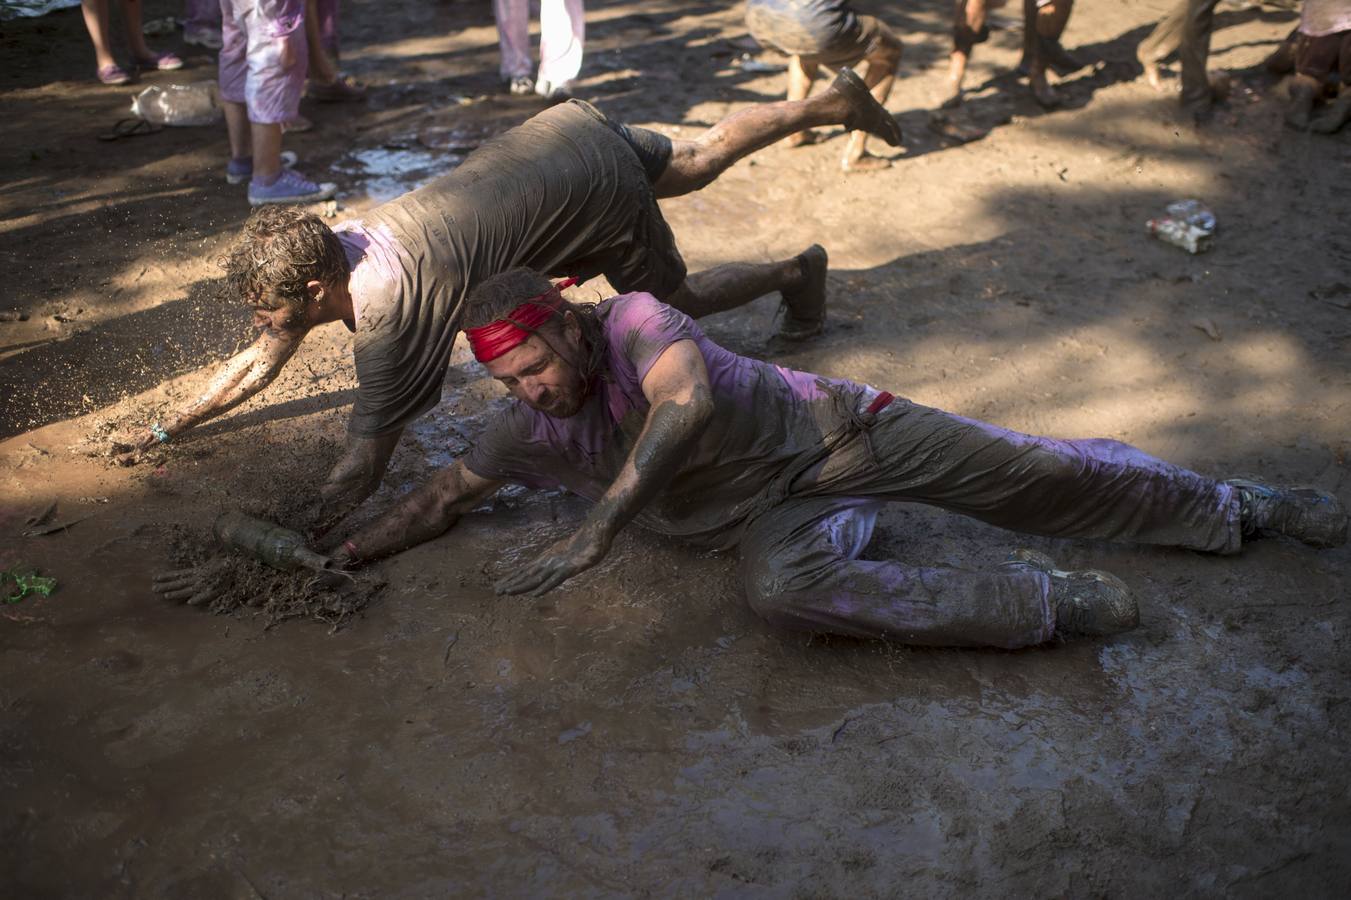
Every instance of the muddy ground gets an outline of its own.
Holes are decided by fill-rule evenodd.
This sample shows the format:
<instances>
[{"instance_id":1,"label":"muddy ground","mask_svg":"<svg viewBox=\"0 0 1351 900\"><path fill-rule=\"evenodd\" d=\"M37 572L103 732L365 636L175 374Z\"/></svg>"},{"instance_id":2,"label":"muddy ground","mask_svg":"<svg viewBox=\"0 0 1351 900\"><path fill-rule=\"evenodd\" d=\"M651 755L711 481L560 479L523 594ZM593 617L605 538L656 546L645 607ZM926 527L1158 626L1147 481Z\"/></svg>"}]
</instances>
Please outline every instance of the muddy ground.
<instances>
[{"instance_id":1,"label":"muddy ground","mask_svg":"<svg viewBox=\"0 0 1351 900\"><path fill-rule=\"evenodd\" d=\"M328 469L354 390L348 334L334 325L314 335L274 388L150 466L121 470L87 454L111 428L145 420L203 384L195 371L250 337L241 308L217 296L215 260L248 212L243 190L223 185L224 129L186 128L105 144L94 137L122 115L130 90L98 87L77 11L0 26L1 307L29 314L0 328L0 564L27 563L60 580L57 592L0 609L0 880L11 897L399 897L542 894L691 896L1344 895L1351 878L1351 624L1347 549L1317 553L1275 540L1233 557L1026 538L924 508L890 508L869 554L984 567L1021 544L1119 573L1141 596L1143 627L1123 637L1013 653L917 650L778 632L741 601L731 561L628 533L603 565L540 602L493 596L491 582L576 523L583 508L566 497L507 491L447 536L378 567L389 587L347 625L190 610L151 597L149 574L169 563L174 528L205 528L218 509L289 498ZM922 402L1038 433L1113 436L1204 472L1317 482L1350 502L1351 133L1325 139L1283 129L1279 87L1246 73L1212 126L1197 133L1141 81L1133 50L1168 2L1082 0L1065 41L1097 64L1065 82L1066 109L1044 114L1009 76L1020 37L1006 28L978 50L967 120L994 129L976 144L951 146L925 128L947 54L943 2L875 7L905 35L908 56L891 105L907 130L906 150L880 175L841 175L842 136L803 150L766 149L700 194L663 204L692 267L788 255L819 239L833 254L831 325L823 339L789 349L770 342L776 299L704 322L716 341L800 368L869 381ZM495 38L485 2L346 2L343 65L374 86L365 105L306 107L319 127L288 141L308 172L341 182L340 219L456 163L445 143L468 143L539 108L497 94ZM580 93L616 116L682 136L781 90L781 75L739 67L740 5L658 1L589 3L590 49ZM406 437L377 506L466 447L499 394L460 349L441 406ZM1222 9L1213 64L1235 70L1255 65L1293 25L1290 12ZM1202 197L1221 221L1213 252L1196 258L1147 238L1142 224L1173 198ZM55 498L70 530L18 538L25 518ZM188 69L152 83L212 78L210 54L187 47ZM148 19L179 10L149 0Z\"/></svg>"}]
</instances>

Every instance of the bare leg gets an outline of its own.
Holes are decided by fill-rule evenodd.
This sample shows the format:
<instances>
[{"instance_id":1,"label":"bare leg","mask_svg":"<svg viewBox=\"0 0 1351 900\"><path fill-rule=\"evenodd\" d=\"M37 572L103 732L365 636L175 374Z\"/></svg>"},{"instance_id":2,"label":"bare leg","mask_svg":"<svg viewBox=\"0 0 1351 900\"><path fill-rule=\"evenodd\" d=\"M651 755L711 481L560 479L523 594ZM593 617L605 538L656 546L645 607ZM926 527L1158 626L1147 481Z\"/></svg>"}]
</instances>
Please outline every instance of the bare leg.
<instances>
[{"instance_id":1,"label":"bare leg","mask_svg":"<svg viewBox=\"0 0 1351 900\"><path fill-rule=\"evenodd\" d=\"M1065 28L1073 6L1073 0L1056 0L1044 7L1037 8L1034 0L1025 0L1025 9L1032 9L1032 17L1026 30L1025 55L1029 56L1029 79L1032 91L1038 103L1047 108L1059 105L1059 96L1046 79L1046 70L1054 61L1050 58L1053 51L1059 49L1058 41Z\"/></svg>"},{"instance_id":2,"label":"bare leg","mask_svg":"<svg viewBox=\"0 0 1351 900\"><path fill-rule=\"evenodd\" d=\"M689 275L679 289L673 294L663 299L670 305L692 317L697 318L736 308L764 295L777 291L791 290L802 284L805 277L799 256L782 261L766 263L729 263Z\"/></svg>"},{"instance_id":3,"label":"bare leg","mask_svg":"<svg viewBox=\"0 0 1351 900\"><path fill-rule=\"evenodd\" d=\"M867 66L865 83L879 104L884 104L889 96L895 80L895 74L902 58L902 43L891 30L883 26L879 47L864 59ZM866 150L867 132L853 131L850 137L842 163L845 172L873 171L889 167L891 161L868 155Z\"/></svg>"},{"instance_id":4,"label":"bare leg","mask_svg":"<svg viewBox=\"0 0 1351 900\"><path fill-rule=\"evenodd\" d=\"M331 84L339 78L339 71L324 47L321 29L321 19L316 0L306 0L305 23L306 37L309 49L308 76L313 81L325 84Z\"/></svg>"},{"instance_id":5,"label":"bare leg","mask_svg":"<svg viewBox=\"0 0 1351 900\"><path fill-rule=\"evenodd\" d=\"M123 15L128 44L134 60L147 60L153 56L144 39L142 19L142 8L139 0L123 0Z\"/></svg>"},{"instance_id":6,"label":"bare leg","mask_svg":"<svg viewBox=\"0 0 1351 900\"><path fill-rule=\"evenodd\" d=\"M789 135L815 126L842 125L848 128L861 128L879 136L895 147L901 144L901 130L894 118L881 107L868 91L861 79L849 69L843 69L826 91L809 99L757 105L730 115L694 141L674 141L669 163L652 187L659 198L678 196L700 189L710 183L736 161Z\"/></svg>"},{"instance_id":7,"label":"bare leg","mask_svg":"<svg viewBox=\"0 0 1351 900\"><path fill-rule=\"evenodd\" d=\"M804 100L809 96L813 81L819 70L819 66L814 62L806 62L799 56L795 55L790 58L787 75L788 80L787 93L787 100L791 102ZM789 135L783 142L784 146L790 148L816 143L817 133L809 129Z\"/></svg>"},{"instance_id":8,"label":"bare leg","mask_svg":"<svg viewBox=\"0 0 1351 900\"><path fill-rule=\"evenodd\" d=\"M955 106L962 102L962 83L966 78L966 65L971 59L971 51L990 35L985 29L986 8L993 5L984 0L958 0L952 26L952 55L948 62L948 83L940 106L945 108Z\"/></svg>"},{"instance_id":9,"label":"bare leg","mask_svg":"<svg viewBox=\"0 0 1351 900\"><path fill-rule=\"evenodd\" d=\"M1149 85L1155 90L1161 92L1165 90L1160 71L1161 62L1179 49L1186 26L1188 11L1188 0L1179 0L1178 4L1158 24L1148 37L1138 47L1138 57Z\"/></svg>"},{"instance_id":10,"label":"bare leg","mask_svg":"<svg viewBox=\"0 0 1351 900\"><path fill-rule=\"evenodd\" d=\"M224 111L229 139L231 155L232 159L245 159L250 157L252 153L252 142L251 125L249 121L245 104L231 101L222 101L222 107Z\"/></svg>"},{"instance_id":11,"label":"bare leg","mask_svg":"<svg viewBox=\"0 0 1351 900\"><path fill-rule=\"evenodd\" d=\"M102 69L116 64L109 42L109 17L108 0L82 0L82 11L86 26L95 50L97 66Z\"/></svg>"},{"instance_id":12,"label":"bare leg","mask_svg":"<svg viewBox=\"0 0 1351 900\"><path fill-rule=\"evenodd\" d=\"M282 171L281 154L283 128L281 124L251 122L252 152L254 161L253 178L265 184L274 180Z\"/></svg>"}]
</instances>

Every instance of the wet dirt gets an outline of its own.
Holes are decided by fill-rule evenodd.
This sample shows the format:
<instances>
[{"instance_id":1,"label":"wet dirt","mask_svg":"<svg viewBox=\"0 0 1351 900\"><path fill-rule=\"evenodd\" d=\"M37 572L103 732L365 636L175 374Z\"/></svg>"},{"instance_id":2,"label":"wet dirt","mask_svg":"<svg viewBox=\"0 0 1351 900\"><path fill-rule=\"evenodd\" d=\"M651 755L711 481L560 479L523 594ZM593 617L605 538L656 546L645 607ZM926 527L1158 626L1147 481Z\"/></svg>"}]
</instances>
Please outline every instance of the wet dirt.
<instances>
[{"instance_id":1,"label":"wet dirt","mask_svg":"<svg viewBox=\"0 0 1351 900\"><path fill-rule=\"evenodd\" d=\"M219 294L216 261L248 212L242 189L223 184L224 134L190 127L104 145L93 137L124 114L131 92L99 87L77 10L5 26L0 34L2 309L19 313L0 326L0 570L25 564L59 580L55 592L0 606L0 880L14 896L197 897L528 895L1008 896L1049 895L1341 896L1351 879L1350 553L1262 541L1235 558L1022 537L925 508L889 507L867 556L970 567L991 566L1017 545L1120 575L1141 597L1142 627L1113 641L1080 640L1019 653L922 650L777 632L745 608L732 560L627 531L603 564L539 601L497 597L491 586L572 528L585 508L568 496L504 490L443 537L368 570L387 585L360 611L237 560L235 600L214 615L152 596L152 572L217 553L204 535L224 507L287 520L338 455L355 386L349 334L337 325L314 333L266 394L130 470L99 456L101 441L183 402L206 382L198 370L249 340L248 312ZM1282 128L1283 90L1245 73L1211 129L1194 132L1140 78L1133 50L1163 6L1081 0L1064 42L1096 63L1061 85L1068 108L1047 114L1010 77L1022 38L998 28L976 51L968 100L936 134L927 123L945 71L948 3L906 5L857 4L890 20L907 45L891 107L906 130L906 148L886 173L842 176L840 133L812 147L765 149L699 194L662 203L691 267L785 257L819 240L831 250L829 329L800 346L772 342L777 297L702 323L720 344L799 368L863 380L924 403L1041 434L1114 437L1209 474L1248 472L1326 486L1348 503L1351 321L1337 289L1346 281L1351 143ZM317 130L287 137L305 173L340 182L342 220L461 157L464 148L540 108L497 93L495 33L481 4L344 3L343 66L373 87L365 105L307 105ZM658 2L588 3L588 58L579 93L614 116L682 138L728 113L780 95L783 74L741 64L741 6ZM367 516L470 445L503 395L458 346L440 405L410 429ZM1293 26L1289 12L1222 10L1212 48L1216 66L1255 65ZM1202 198L1220 219L1212 250L1197 258L1148 238L1143 223L1169 201ZM157 38L187 56L188 71L146 76L155 85L210 77L210 55ZM24 538L25 522L55 498L72 529ZM170 3L148 0L147 20L179 13Z\"/></svg>"}]
</instances>

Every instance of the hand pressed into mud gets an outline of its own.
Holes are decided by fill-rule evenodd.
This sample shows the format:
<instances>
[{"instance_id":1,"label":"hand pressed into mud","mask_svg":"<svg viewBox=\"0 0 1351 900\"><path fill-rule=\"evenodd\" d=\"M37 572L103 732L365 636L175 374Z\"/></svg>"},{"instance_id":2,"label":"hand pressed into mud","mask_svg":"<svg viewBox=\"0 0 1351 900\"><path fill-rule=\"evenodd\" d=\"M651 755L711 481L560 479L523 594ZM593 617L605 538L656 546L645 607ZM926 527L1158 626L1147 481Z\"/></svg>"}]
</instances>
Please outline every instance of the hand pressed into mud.
<instances>
[{"instance_id":1,"label":"hand pressed into mud","mask_svg":"<svg viewBox=\"0 0 1351 900\"><path fill-rule=\"evenodd\" d=\"M600 529L585 524L573 536L555 543L543 554L519 572L498 581L495 587L497 594L527 594L541 596L575 575L597 564L609 551L611 538Z\"/></svg>"},{"instance_id":2,"label":"hand pressed into mud","mask_svg":"<svg viewBox=\"0 0 1351 900\"><path fill-rule=\"evenodd\" d=\"M159 573L153 577L152 590L164 599L196 606L208 604L224 591L227 579L224 565L218 560L187 568Z\"/></svg>"},{"instance_id":3,"label":"hand pressed into mud","mask_svg":"<svg viewBox=\"0 0 1351 900\"><path fill-rule=\"evenodd\" d=\"M147 453L159 443L153 434L148 431L138 434L115 434L109 438L109 454L119 465L126 466L134 465L150 458L151 454Z\"/></svg>"}]
</instances>

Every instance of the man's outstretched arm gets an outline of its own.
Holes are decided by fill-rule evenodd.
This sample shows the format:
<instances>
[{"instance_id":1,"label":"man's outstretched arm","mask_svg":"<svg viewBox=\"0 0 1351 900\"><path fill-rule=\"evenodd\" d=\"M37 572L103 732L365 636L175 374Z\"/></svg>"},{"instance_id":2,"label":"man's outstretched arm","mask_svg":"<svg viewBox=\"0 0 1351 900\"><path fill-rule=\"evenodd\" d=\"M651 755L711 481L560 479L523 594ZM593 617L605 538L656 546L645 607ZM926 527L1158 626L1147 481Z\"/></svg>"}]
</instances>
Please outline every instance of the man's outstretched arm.
<instances>
[{"instance_id":1,"label":"man's outstretched arm","mask_svg":"<svg viewBox=\"0 0 1351 900\"><path fill-rule=\"evenodd\" d=\"M672 343L657 359L642 382L642 390L650 405L644 427L618 476L573 536L557 543L527 567L499 582L496 587L499 593L541 595L604 558L617 532L665 487L684 462L714 411L707 369L697 345L688 339Z\"/></svg>"},{"instance_id":2,"label":"man's outstretched arm","mask_svg":"<svg viewBox=\"0 0 1351 900\"><path fill-rule=\"evenodd\" d=\"M352 535L334 552L333 557L341 562L370 560L394 554L430 540L444 533L484 498L497 490L501 483L480 477L465 467L462 461L457 461L449 467L438 471L430 480L407 495L394 507L374 522Z\"/></svg>"},{"instance_id":3,"label":"man's outstretched arm","mask_svg":"<svg viewBox=\"0 0 1351 900\"><path fill-rule=\"evenodd\" d=\"M379 488L393 452L404 430L400 429L373 437L362 437L349 434L343 455L334 466L320 490L317 502L309 513L305 525L310 534L319 535L325 533Z\"/></svg>"},{"instance_id":4,"label":"man's outstretched arm","mask_svg":"<svg viewBox=\"0 0 1351 900\"><path fill-rule=\"evenodd\" d=\"M295 354L307 331L264 330L248 348L228 360L199 397L168 420L159 424L162 434L151 430L131 440L114 441L112 449L127 465L136 462L140 454L161 441L175 437L202 423L223 413L252 397L272 382L285 364Z\"/></svg>"}]
</instances>

